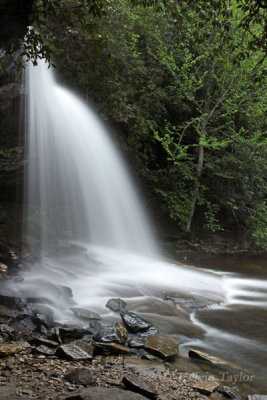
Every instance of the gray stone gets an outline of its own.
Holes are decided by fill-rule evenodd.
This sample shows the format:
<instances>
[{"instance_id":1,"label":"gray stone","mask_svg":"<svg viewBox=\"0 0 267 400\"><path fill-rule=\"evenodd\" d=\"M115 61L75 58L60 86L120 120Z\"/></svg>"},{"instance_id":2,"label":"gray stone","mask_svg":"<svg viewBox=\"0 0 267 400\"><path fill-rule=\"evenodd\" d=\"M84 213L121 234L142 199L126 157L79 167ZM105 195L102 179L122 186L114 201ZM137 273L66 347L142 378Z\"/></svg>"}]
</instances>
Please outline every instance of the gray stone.
<instances>
[{"instance_id":1,"label":"gray stone","mask_svg":"<svg viewBox=\"0 0 267 400\"><path fill-rule=\"evenodd\" d=\"M178 354L178 342L174 339L168 336L164 335L149 335L145 343L145 349L152 353L166 360L168 360L174 357Z\"/></svg>"},{"instance_id":2,"label":"gray stone","mask_svg":"<svg viewBox=\"0 0 267 400\"><path fill-rule=\"evenodd\" d=\"M72 307L71 310L76 316L83 319L94 320L100 320L101 318L101 316L97 313L88 309L75 307Z\"/></svg>"},{"instance_id":3,"label":"gray stone","mask_svg":"<svg viewBox=\"0 0 267 400\"><path fill-rule=\"evenodd\" d=\"M94 348L92 344L88 344L88 343L82 340L77 340L67 344L61 345L56 351L56 355L60 358L64 358L64 359L80 361L85 360L90 360L93 358L93 354Z\"/></svg>"},{"instance_id":4,"label":"gray stone","mask_svg":"<svg viewBox=\"0 0 267 400\"><path fill-rule=\"evenodd\" d=\"M67 372L64 377L66 380L74 384L89 385L95 380L95 379L92 373L89 368L74 368Z\"/></svg>"},{"instance_id":5,"label":"gray stone","mask_svg":"<svg viewBox=\"0 0 267 400\"><path fill-rule=\"evenodd\" d=\"M107 302L105 306L115 312L119 312L124 310L126 308L127 304L127 303L123 301L123 300L119 298L114 298L116 299L111 299Z\"/></svg>"},{"instance_id":6,"label":"gray stone","mask_svg":"<svg viewBox=\"0 0 267 400\"><path fill-rule=\"evenodd\" d=\"M139 394L128 391L115 388L95 387L91 387L81 391L75 392L71 395L66 397L65 400L107 400L105 399L112 400L146 400L147 398Z\"/></svg>"},{"instance_id":7,"label":"gray stone","mask_svg":"<svg viewBox=\"0 0 267 400\"><path fill-rule=\"evenodd\" d=\"M55 350L52 349L42 344L43 345L38 346L32 350L34 351L32 352L42 354L46 356L51 356L55 355Z\"/></svg>"},{"instance_id":8,"label":"gray stone","mask_svg":"<svg viewBox=\"0 0 267 400\"><path fill-rule=\"evenodd\" d=\"M255 394L251 395L248 395L248 400L267 400L267 395L264 395Z\"/></svg>"},{"instance_id":9,"label":"gray stone","mask_svg":"<svg viewBox=\"0 0 267 400\"><path fill-rule=\"evenodd\" d=\"M116 343L123 344L127 341L128 335L128 333L125 327L120 323L116 323L112 326L108 327L101 327L97 333L93 336L93 339L98 342L109 343L113 342Z\"/></svg>"},{"instance_id":10,"label":"gray stone","mask_svg":"<svg viewBox=\"0 0 267 400\"><path fill-rule=\"evenodd\" d=\"M120 313L122 319L127 328L130 332L139 332L146 331L153 325L148 321L147 321L136 314L132 312L125 310Z\"/></svg>"},{"instance_id":11,"label":"gray stone","mask_svg":"<svg viewBox=\"0 0 267 400\"><path fill-rule=\"evenodd\" d=\"M131 390L132 391L143 395L148 398L153 400L157 399L158 395L158 394L155 388L150 384L139 377L131 374L126 376L123 379L123 383L127 389Z\"/></svg>"}]
</instances>

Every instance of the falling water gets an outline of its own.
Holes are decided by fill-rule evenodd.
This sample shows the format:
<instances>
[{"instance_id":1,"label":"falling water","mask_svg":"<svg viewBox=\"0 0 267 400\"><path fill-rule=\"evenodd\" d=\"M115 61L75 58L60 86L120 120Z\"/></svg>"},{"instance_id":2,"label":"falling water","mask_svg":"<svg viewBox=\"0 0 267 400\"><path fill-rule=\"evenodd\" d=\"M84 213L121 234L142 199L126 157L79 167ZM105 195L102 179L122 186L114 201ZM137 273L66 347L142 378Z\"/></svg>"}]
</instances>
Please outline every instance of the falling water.
<instances>
[{"instance_id":1,"label":"falling water","mask_svg":"<svg viewBox=\"0 0 267 400\"><path fill-rule=\"evenodd\" d=\"M27 112L29 124L28 133L28 156L27 191L28 217L39 223L39 231L42 251L51 246L51 242L59 239L80 240L89 243L152 256L158 253L147 219L128 175L126 166L97 116L77 97L56 83L53 70L47 68L45 61L40 61L38 67L28 65L27 78L29 101ZM32 216L29 207L38 204Z\"/></svg>"}]
</instances>

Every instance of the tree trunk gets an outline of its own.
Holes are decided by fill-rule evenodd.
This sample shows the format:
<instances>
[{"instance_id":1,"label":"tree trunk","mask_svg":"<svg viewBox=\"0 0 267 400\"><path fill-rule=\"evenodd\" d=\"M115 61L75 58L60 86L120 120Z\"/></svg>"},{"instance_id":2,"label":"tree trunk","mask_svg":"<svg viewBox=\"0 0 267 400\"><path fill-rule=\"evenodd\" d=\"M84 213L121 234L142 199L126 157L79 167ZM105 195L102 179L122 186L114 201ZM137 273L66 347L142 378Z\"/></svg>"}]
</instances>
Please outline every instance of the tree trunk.
<instances>
[{"instance_id":1,"label":"tree trunk","mask_svg":"<svg viewBox=\"0 0 267 400\"><path fill-rule=\"evenodd\" d=\"M194 185L193 194L193 198L191 203L191 207L188 218L185 230L186 233L189 233L191 231L191 227L192 221L195 211L196 204L199 191L200 182L200 178L202 174L204 158L204 147L203 145L199 145L198 150L198 159L197 170L196 179Z\"/></svg>"}]
</instances>

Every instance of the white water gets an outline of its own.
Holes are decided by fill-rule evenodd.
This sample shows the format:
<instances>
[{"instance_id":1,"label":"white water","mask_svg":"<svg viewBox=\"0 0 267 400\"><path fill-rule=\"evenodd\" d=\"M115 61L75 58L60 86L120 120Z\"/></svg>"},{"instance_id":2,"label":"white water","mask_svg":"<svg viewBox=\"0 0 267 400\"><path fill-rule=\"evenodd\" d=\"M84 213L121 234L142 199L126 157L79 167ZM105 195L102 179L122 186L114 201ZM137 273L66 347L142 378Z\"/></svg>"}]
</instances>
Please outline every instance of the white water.
<instances>
[{"instance_id":1,"label":"white water","mask_svg":"<svg viewBox=\"0 0 267 400\"><path fill-rule=\"evenodd\" d=\"M128 175L126 167L115 147L108 136L104 127L94 113L78 98L67 90L55 83L53 72L44 61L40 61L38 67L28 65L27 80L29 100L28 107L28 154L27 201L30 207L37 203L37 209L33 218L39 218L40 239L43 251L51 245L51 240L65 239L89 241L93 244L154 256L157 252L147 219Z\"/></svg>"},{"instance_id":2,"label":"white water","mask_svg":"<svg viewBox=\"0 0 267 400\"><path fill-rule=\"evenodd\" d=\"M111 297L120 296L133 302L148 297L163 296L164 290L171 290L194 296L207 297L216 302L224 301L225 295L221 278L213 274L162 262L145 213L128 174L126 166L103 125L93 111L76 96L66 89L57 84L52 69L48 69L45 61L40 61L38 66L28 65L26 83L28 93L27 112L28 127L27 138L27 151L28 157L26 205L27 235L38 239L40 244L37 248L41 259L28 274L24 272L24 282L16 286L24 296L37 295L44 296L53 303L58 318L69 316L69 304L59 295L58 286L65 285L72 289L75 302L80 306L88 306L105 314L105 302ZM63 244L70 247L67 257L61 248ZM53 291L51 284L57 287Z\"/></svg>"}]
</instances>

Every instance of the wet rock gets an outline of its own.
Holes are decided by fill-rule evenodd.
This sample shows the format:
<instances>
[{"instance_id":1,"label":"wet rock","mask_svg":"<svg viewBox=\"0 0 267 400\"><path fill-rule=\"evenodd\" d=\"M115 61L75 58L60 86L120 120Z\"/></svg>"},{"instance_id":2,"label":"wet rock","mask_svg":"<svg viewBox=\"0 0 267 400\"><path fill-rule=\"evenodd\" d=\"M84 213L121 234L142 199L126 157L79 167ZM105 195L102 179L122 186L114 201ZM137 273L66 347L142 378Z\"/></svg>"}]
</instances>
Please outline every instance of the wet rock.
<instances>
[{"instance_id":1,"label":"wet rock","mask_svg":"<svg viewBox=\"0 0 267 400\"><path fill-rule=\"evenodd\" d=\"M123 344L127 341L128 335L128 333L125 327L120 323L116 323L112 326L108 327L101 327L99 331L93 336L93 339L98 342L110 343L112 342L116 343Z\"/></svg>"},{"instance_id":2,"label":"wet rock","mask_svg":"<svg viewBox=\"0 0 267 400\"><path fill-rule=\"evenodd\" d=\"M89 330L93 332L94 334L102 328L102 326L100 322L96 320L91 320L89 323Z\"/></svg>"},{"instance_id":3,"label":"wet rock","mask_svg":"<svg viewBox=\"0 0 267 400\"><path fill-rule=\"evenodd\" d=\"M30 339L29 342L32 345L37 345L35 346L44 345L50 347L56 347L60 344L58 342L47 339L40 337L34 337Z\"/></svg>"},{"instance_id":4,"label":"wet rock","mask_svg":"<svg viewBox=\"0 0 267 400\"><path fill-rule=\"evenodd\" d=\"M23 350L23 347L17 344L0 344L0 357L5 357L19 353Z\"/></svg>"},{"instance_id":5,"label":"wet rock","mask_svg":"<svg viewBox=\"0 0 267 400\"><path fill-rule=\"evenodd\" d=\"M267 395L264 395L255 394L251 395L248 395L248 400L267 400Z\"/></svg>"},{"instance_id":6,"label":"wet rock","mask_svg":"<svg viewBox=\"0 0 267 400\"><path fill-rule=\"evenodd\" d=\"M102 351L109 352L115 354L123 354L128 355L133 354L133 351L130 349L117 343L103 343L97 342L93 345L95 345L97 349L104 350Z\"/></svg>"},{"instance_id":7,"label":"wet rock","mask_svg":"<svg viewBox=\"0 0 267 400\"><path fill-rule=\"evenodd\" d=\"M113 298L115 299L110 299L106 304L105 306L115 312L119 312L124 310L126 307L127 305L128 304L121 299L119 298Z\"/></svg>"},{"instance_id":8,"label":"wet rock","mask_svg":"<svg viewBox=\"0 0 267 400\"><path fill-rule=\"evenodd\" d=\"M239 391L236 387L224 386L217 388L217 392L221 393L221 394L227 398L235 400L242 400L242 398Z\"/></svg>"},{"instance_id":9,"label":"wet rock","mask_svg":"<svg viewBox=\"0 0 267 400\"><path fill-rule=\"evenodd\" d=\"M46 356L51 356L55 355L55 350L52 349L44 345L40 345L33 349L33 353L34 353L42 354Z\"/></svg>"},{"instance_id":10,"label":"wet rock","mask_svg":"<svg viewBox=\"0 0 267 400\"><path fill-rule=\"evenodd\" d=\"M134 338L131 338L128 342L128 346L134 348L143 348L145 344L145 341L146 339L142 337L138 337Z\"/></svg>"},{"instance_id":11,"label":"wet rock","mask_svg":"<svg viewBox=\"0 0 267 400\"><path fill-rule=\"evenodd\" d=\"M76 339L81 339L84 335L91 334L91 331L88 329L83 328L81 325L75 324L70 324L66 325L63 325L59 327L58 328L58 332L62 340L65 341L63 340L67 338Z\"/></svg>"},{"instance_id":12,"label":"wet rock","mask_svg":"<svg viewBox=\"0 0 267 400\"><path fill-rule=\"evenodd\" d=\"M17 293L8 288L1 288L0 291L0 304L8 307L15 308L16 308L22 305L22 301L21 297L19 297Z\"/></svg>"},{"instance_id":13,"label":"wet rock","mask_svg":"<svg viewBox=\"0 0 267 400\"><path fill-rule=\"evenodd\" d=\"M222 364L226 363L222 360L214 356L212 356L199 350L191 349L190 349L188 353L189 357L212 364Z\"/></svg>"},{"instance_id":14,"label":"wet rock","mask_svg":"<svg viewBox=\"0 0 267 400\"><path fill-rule=\"evenodd\" d=\"M29 313L30 314L32 318L34 323L40 328L42 325L48 329L50 329L54 324L54 315L53 310L49 307L45 305L41 304L37 304L32 308L28 307Z\"/></svg>"},{"instance_id":15,"label":"wet rock","mask_svg":"<svg viewBox=\"0 0 267 400\"><path fill-rule=\"evenodd\" d=\"M11 339L15 330L11 327L5 324L1 324L0 327L0 334L3 338L7 339Z\"/></svg>"},{"instance_id":16,"label":"wet rock","mask_svg":"<svg viewBox=\"0 0 267 400\"><path fill-rule=\"evenodd\" d=\"M141 356L143 360L144 359L152 361L161 362L163 361L158 357L153 354L152 354L148 352L143 352Z\"/></svg>"},{"instance_id":17,"label":"wet rock","mask_svg":"<svg viewBox=\"0 0 267 400\"><path fill-rule=\"evenodd\" d=\"M147 331L139 333L140 336L145 338L150 335L154 335L159 333L158 329L154 326L151 326Z\"/></svg>"},{"instance_id":18,"label":"wet rock","mask_svg":"<svg viewBox=\"0 0 267 400\"><path fill-rule=\"evenodd\" d=\"M121 317L128 330L131 332L139 332L146 331L153 325L148 321L147 321L136 314L132 312L125 310L126 311L121 311Z\"/></svg>"},{"instance_id":19,"label":"wet rock","mask_svg":"<svg viewBox=\"0 0 267 400\"><path fill-rule=\"evenodd\" d=\"M30 316L24 314L14 319L10 322L10 326L16 330L21 332L26 333L37 331L38 329L37 325L35 324Z\"/></svg>"},{"instance_id":20,"label":"wet rock","mask_svg":"<svg viewBox=\"0 0 267 400\"><path fill-rule=\"evenodd\" d=\"M219 386L219 384L218 382L210 381L198 380L193 386L193 388L197 390L200 393L205 395L209 395L215 391Z\"/></svg>"},{"instance_id":21,"label":"wet rock","mask_svg":"<svg viewBox=\"0 0 267 400\"><path fill-rule=\"evenodd\" d=\"M81 391L75 392L71 395L66 397L65 400L107 400L105 399L112 400L146 400L147 398L139 394L128 391L115 388L95 387L91 387Z\"/></svg>"},{"instance_id":22,"label":"wet rock","mask_svg":"<svg viewBox=\"0 0 267 400\"><path fill-rule=\"evenodd\" d=\"M176 340L168 336L157 334L159 335L152 335L148 336L146 341L145 344L145 349L154 354L166 360L168 360L174 357L178 354L178 344Z\"/></svg>"},{"instance_id":23,"label":"wet rock","mask_svg":"<svg viewBox=\"0 0 267 400\"><path fill-rule=\"evenodd\" d=\"M66 380L74 384L86 385L90 385L95 379L92 373L89 368L74 368L67 372L64 377Z\"/></svg>"},{"instance_id":24,"label":"wet rock","mask_svg":"<svg viewBox=\"0 0 267 400\"><path fill-rule=\"evenodd\" d=\"M0 320L2 321L6 321L10 319L11 318L15 318L21 314L18 310L10 308L4 305L0 305Z\"/></svg>"},{"instance_id":25,"label":"wet rock","mask_svg":"<svg viewBox=\"0 0 267 400\"><path fill-rule=\"evenodd\" d=\"M131 374L132 375L128 375L123 378L123 384L125 385L126 389L128 389L132 391L143 395L148 398L153 400L157 399L158 395L158 394L155 388L150 384L139 377Z\"/></svg>"},{"instance_id":26,"label":"wet rock","mask_svg":"<svg viewBox=\"0 0 267 400\"><path fill-rule=\"evenodd\" d=\"M61 345L56 351L56 355L60 358L71 360L75 360L79 361L86 360L91 360L93 357L94 348L92 344L88 344L88 343L82 340L77 340L67 344Z\"/></svg>"},{"instance_id":27,"label":"wet rock","mask_svg":"<svg viewBox=\"0 0 267 400\"><path fill-rule=\"evenodd\" d=\"M88 309L82 308L72 307L71 310L76 316L83 319L94 320L100 320L101 318L101 316L99 314Z\"/></svg>"}]
</instances>

